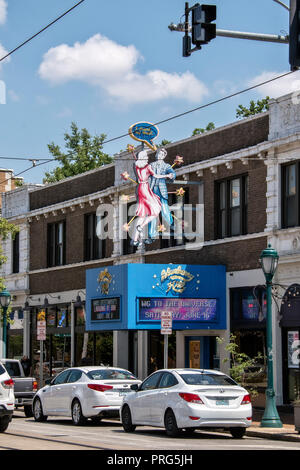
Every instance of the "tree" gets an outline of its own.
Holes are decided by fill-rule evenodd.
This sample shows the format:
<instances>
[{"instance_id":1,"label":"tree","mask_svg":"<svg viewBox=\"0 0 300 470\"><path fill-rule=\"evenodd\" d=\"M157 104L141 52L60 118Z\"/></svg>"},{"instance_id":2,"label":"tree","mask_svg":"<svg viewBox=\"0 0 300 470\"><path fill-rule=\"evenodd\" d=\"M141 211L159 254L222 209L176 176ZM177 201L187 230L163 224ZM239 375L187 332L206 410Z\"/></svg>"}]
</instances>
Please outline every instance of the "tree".
<instances>
[{"instance_id":1,"label":"tree","mask_svg":"<svg viewBox=\"0 0 300 470\"><path fill-rule=\"evenodd\" d=\"M259 352L255 357L251 358L246 354L240 351L240 348L237 342L237 337L231 333L229 343L226 344L225 349L230 354L230 365L229 374L238 384L247 388L253 397L258 395L257 387L258 389L257 383L261 378L264 373L265 365L258 365L264 362L265 364L265 357ZM221 345L224 341L224 339L217 337L217 342ZM223 363L225 364L228 360L224 358Z\"/></svg>"},{"instance_id":2,"label":"tree","mask_svg":"<svg viewBox=\"0 0 300 470\"><path fill-rule=\"evenodd\" d=\"M250 116L255 115L268 110L269 108L269 101L270 99L268 95L267 97L261 100L257 100L257 103L253 100L251 100L248 108L240 104L236 110L236 118L239 119L246 118Z\"/></svg>"},{"instance_id":3,"label":"tree","mask_svg":"<svg viewBox=\"0 0 300 470\"><path fill-rule=\"evenodd\" d=\"M206 132L215 129L215 124L213 122L209 122L206 127L207 128L197 128L193 130L192 136L198 135Z\"/></svg>"},{"instance_id":4,"label":"tree","mask_svg":"<svg viewBox=\"0 0 300 470\"><path fill-rule=\"evenodd\" d=\"M82 173L99 167L112 161L112 159L109 155L102 152L103 145L106 135L104 134L91 136L85 127L80 130L75 122L71 122L71 133L65 133L64 136L65 146L68 152L62 152L59 146L53 142L48 145L48 149L55 159L60 165L53 170L45 173L44 183L50 183L62 180L62 179Z\"/></svg>"}]
</instances>

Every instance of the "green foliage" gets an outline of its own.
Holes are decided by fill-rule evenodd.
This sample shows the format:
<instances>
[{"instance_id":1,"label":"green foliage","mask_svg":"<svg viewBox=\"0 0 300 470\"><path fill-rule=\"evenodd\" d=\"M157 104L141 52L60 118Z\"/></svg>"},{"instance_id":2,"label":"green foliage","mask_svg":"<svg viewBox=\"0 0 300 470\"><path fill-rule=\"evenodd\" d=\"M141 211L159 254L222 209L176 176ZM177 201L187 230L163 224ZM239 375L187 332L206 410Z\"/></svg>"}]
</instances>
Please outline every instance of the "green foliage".
<instances>
[{"instance_id":1,"label":"green foliage","mask_svg":"<svg viewBox=\"0 0 300 470\"><path fill-rule=\"evenodd\" d=\"M163 147L171 143L172 143L172 142L166 139L163 139L160 144L157 145L157 147Z\"/></svg>"},{"instance_id":2,"label":"green foliage","mask_svg":"<svg viewBox=\"0 0 300 470\"><path fill-rule=\"evenodd\" d=\"M192 136L193 136L205 133L205 132L210 131L214 129L215 129L215 124L213 122L209 122L206 127L207 128L195 128L192 134Z\"/></svg>"},{"instance_id":3,"label":"green foliage","mask_svg":"<svg viewBox=\"0 0 300 470\"><path fill-rule=\"evenodd\" d=\"M236 117L237 119L241 119L246 118L250 116L255 115L268 110L269 108L269 101L270 99L268 95L267 97L261 100L257 100L257 103L253 100L251 100L248 108L243 106L244 105L239 105L237 109L236 110Z\"/></svg>"},{"instance_id":4,"label":"green foliage","mask_svg":"<svg viewBox=\"0 0 300 470\"><path fill-rule=\"evenodd\" d=\"M80 174L87 171L97 168L105 164L111 163L112 159L109 155L102 152L103 145L106 135L104 134L91 136L88 131L84 128L80 130L75 122L71 122L71 133L65 132L64 137L65 145L67 152L62 152L59 146L52 142L52 143L48 145L48 149L60 166L56 167L54 170L45 173L44 183L50 183L62 180L62 179Z\"/></svg>"},{"instance_id":5,"label":"green foliage","mask_svg":"<svg viewBox=\"0 0 300 470\"><path fill-rule=\"evenodd\" d=\"M264 369L263 366L258 368L257 369L257 364L261 362L264 358L262 354L258 353L254 358L250 358L247 354L240 352L240 348L236 341L236 336L232 334L230 336L230 342L226 344L225 349L230 355L230 362L229 375L240 385L246 387L253 397L258 396L257 388L255 384L262 374ZM220 344L224 342L224 339L217 338L217 340ZM227 363L228 359L224 359L223 363Z\"/></svg>"}]
</instances>

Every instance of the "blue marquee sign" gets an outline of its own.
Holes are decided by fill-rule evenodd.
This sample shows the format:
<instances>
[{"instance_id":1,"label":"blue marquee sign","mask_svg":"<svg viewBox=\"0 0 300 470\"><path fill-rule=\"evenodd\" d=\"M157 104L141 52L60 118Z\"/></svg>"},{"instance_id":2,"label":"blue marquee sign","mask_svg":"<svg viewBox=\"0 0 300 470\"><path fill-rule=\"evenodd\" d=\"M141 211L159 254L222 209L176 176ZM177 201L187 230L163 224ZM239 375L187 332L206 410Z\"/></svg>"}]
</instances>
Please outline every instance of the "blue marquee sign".
<instances>
[{"instance_id":1,"label":"blue marquee sign","mask_svg":"<svg viewBox=\"0 0 300 470\"><path fill-rule=\"evenodd\" d=\"M160 312L172 311L173 330L200 329L226 329L226 270L225 266L142 264L124 264L91 269L86 271L86 324L87 330L135 330L160 329Z\"/></svg>"}]
</instances>

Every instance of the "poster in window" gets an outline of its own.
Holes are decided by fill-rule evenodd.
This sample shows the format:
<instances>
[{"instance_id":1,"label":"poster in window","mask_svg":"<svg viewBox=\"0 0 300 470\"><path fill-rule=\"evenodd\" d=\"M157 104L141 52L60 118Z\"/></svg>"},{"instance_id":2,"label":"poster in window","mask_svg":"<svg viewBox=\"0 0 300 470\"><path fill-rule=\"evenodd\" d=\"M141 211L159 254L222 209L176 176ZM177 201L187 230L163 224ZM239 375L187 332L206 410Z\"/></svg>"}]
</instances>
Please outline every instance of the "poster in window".
<instances>
[{"instance_id":1,"label":"poster in window","mask_svg":"<svg viewBox=\"0 0 300 470\"><path fill-rule=\"evenodd\" d=\"M57 326L60 327L66 327L67 325L67 315L68 311L67 308L59 308L57 314Z\"/></svg>"},{"instance_id":2,"label":"poster in window","mask_svg":"<svg viewBox=\"0 0 300 470\"><path fill-rule=\"evenodd\" d=\"M47 326L51 327L55 327L56 325L56 309L54 308L48 308L47 311L47 317L46 315L47 321Z\"/></svg>"},{"instance_id":3,"label":"poster in window","mask_svg":"<svg viewBox=\"0 0 300 470\"><path fill-rule=\"evenodd\" d=\"M189 342L189 367L192 368L196 368L196 369L200 368L200 341L198 340L193 340Z\"/></svg>"},{"instance_id":4,"label":"poster in window","mask_svg":"<svg viewBox=\"0 0 300 470\"><path fill-rule=\"evenodd\" d=\"M259 309L260 311L259 305L256 299L252 296L248 296L248 297L243 299L242 301L242 305L243 319L257 321L259 318Z\"/></svg>"}]
</instances>

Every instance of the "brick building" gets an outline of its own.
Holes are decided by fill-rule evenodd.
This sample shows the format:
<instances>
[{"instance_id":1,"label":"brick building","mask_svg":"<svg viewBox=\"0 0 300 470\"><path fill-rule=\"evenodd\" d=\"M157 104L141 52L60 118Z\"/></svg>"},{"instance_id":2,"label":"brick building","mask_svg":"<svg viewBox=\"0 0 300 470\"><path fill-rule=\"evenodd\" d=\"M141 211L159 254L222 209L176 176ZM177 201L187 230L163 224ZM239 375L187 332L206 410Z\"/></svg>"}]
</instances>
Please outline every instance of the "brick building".
<instances>
[{"instance_id":1,"label":"brick building","mask_svg":"<svg viewBox=\"0 0 300 470\"><path fill-rule=\"evenodd\" d=\"M274 233L274 197L281 198L281 187L273 190L277 182L272 175L280 171L280 161L275 164L274 153L286 145L292 148L289 159L297 159L297 130L292 129L283 137L274 136L276 126L283 127L273 122L279 104L274 101L269 112L228 125L201 135L192 137L166 146L168 162L172 164L177 154L183 156L184 164L176 168L176 180L168 186L171 194L181 187L185 190L184 199L169 195L173 202L192 206L192 223L185 225L182 239L177 239L167 230L152 244L136 250L130 245L122 228L131 217L128 207L134 202L135 186L130 180L124 181L120 175L126 170L134 180L132 157L126 151L116 155L114 163L62 181L41 187L24 187L3 195L3 216L20 225L21 257L18 274L11 271L11 257L4 267L7 287L14 296L13 308L24 311L26 319L23 330L9 330L9 350L11 355L16 355L18 333L23 335L23 350L33 357L40 347L36 339L36 314L39 309L46 308L47 318L46 362L53 366L54 361L76 364L86 358L95 363L108 362L131 369L142 378L152 370L154 360L158 367L162 367L163 345L158 324L142 322L129 327L130 321L138 314L129 304L126 312L128 323L114 328L110 322L92 321L91 304L87 294L88 273L121 272L123 265L136 267L134 273L144 272L156 278L158 266L199 267L200 285L188 297L206 297L204 267L225 267L224 277L213 286L216 292L223 282L226 287L225 309L220 308L218 322L193 322L182 327L177 323L169 340L169 365L227 368L222 361L227 356L223 346L216 341L216 336L228 340L231 331L236 334L243 350L251 355L265 351L265 295L263 287L265 281L258 258L270 239L277 249L278 244L273 237L289 237L292 229L294 241L299 232L297 228L282 229L281 221ZM279 403L290 401L289 382L298 380L296 372L292 377L284 377L282 371L281 325L274 321L275 375ZM98 207L113 207L113 229L110 237L102 240L96 236ZM193 246L192 234L199 234L195 223L195 205L203 206L204 234L199 244ZM127 289L137 289L140 281L136 278ZM119 202L125 194L130 202L126 205ZM5 245L6 253L11 253L10 239ZM83 302L86 298L87 304L86 315ZM158 290L153 284L153 296Z\"/></svg>"}]
</instances>

